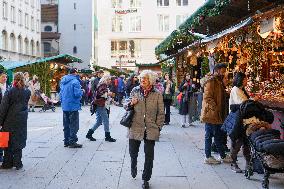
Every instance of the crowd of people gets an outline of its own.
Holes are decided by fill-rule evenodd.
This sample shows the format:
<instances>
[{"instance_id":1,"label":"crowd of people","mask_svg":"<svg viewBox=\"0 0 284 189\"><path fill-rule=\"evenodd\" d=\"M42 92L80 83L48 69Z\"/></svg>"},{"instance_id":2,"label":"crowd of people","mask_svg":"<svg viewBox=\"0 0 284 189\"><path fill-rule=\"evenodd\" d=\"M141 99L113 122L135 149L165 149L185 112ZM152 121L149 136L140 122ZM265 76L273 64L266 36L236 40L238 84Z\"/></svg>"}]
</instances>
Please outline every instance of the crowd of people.
<instances>
[{"instance_id":1,"label":"crowd of people","mask_svg":"<svg viewBox=\"0 0 284 189\"><path fill-rule=\"evenodd\" d=\"M131 159L131 174L134 179L137 174L137 160L140 144L144 139L144 145L145 159L142 177L143 182L142 187L149 188L149 183L152 173L155 143L159 138L163 125L170 125L170 108L173 103L173 99L177 97L179 104L179 112L182 117L181 127L186 127L192 124L188 115L191 97L196 86L192 81L190 74L186 74L184 80L178 88L180 93L176 94L176 87L169 73L165 73L163 78L159 78L153 71L146 70L138 75L133 74L127 80L123 74L118 77L107 75L101 70L97 71L94 77L89 79L86 77L80 77L76 69L72 68L67 75L62 78L60 82L60 100L63 112L64 147L73 148L82 148L82 144L79 144L77 134L79 130L79 110L81 110L81 105L86 105L90 104L93 112L96 116L96 121L90 128L86 134L86 138L92 141L96 141L93 134L101 124L104 126L105 136L105 141L110 142L117 142L111 135L109 125L110 105L111 103L129 110L134 110L134 114L131 126L128 131L129 145L129 152ZM205 123L205 158L204 163L209 164L231 163L232 170L238 173L242 172L237 163L237 155L242 146L247 165L250 158L250 149L246 139L243 135L231 140L231 149L230 153L226 153L227 143L227 134L221 129L228 114L234 105L238 105L250 98L245 89L247 81L245 73L235 73L232 91L226 91L226 86L228 83L228 76L226 72L227 65L221 63L215 65L214 74L207 75L201 87L203 94L202 109L200 119L201 122ZM27 132L27 116L29 111L34 111L35 102L33 98L35 91L39 90L40 86L37 75L33 77L30 81L28 73L15 73L13 84L8 90L6 86L6 75L2 70L0 73L0 123L3 131L10 132L10 139L8 148L5 148L3 162L1 168L8 169L15 167L20 170L23 166L21 159L22 155L22 149L26 146ZM218 160L211 154L213 137L217 152L221 155ZM0 159L4 153L0 150Z\"/></svg>"}]
</instances>

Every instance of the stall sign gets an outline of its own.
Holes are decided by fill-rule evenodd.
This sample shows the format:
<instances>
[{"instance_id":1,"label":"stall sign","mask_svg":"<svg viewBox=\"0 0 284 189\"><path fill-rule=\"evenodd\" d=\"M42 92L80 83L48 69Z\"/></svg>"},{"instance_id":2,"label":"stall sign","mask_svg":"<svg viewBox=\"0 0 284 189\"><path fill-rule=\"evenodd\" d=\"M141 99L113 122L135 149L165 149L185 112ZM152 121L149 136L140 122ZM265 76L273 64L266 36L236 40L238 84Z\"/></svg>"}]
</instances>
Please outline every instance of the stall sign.
<instances>
[{"instance_id":1,"label":"stall sign","mask_svg":"<svg viewBox=\"0 0 284 189\"><path fill-rule=\"evenodd\" d=\"M139 11L136 9L126 9L124 10L115 10L115 14L119 14L123 15L131 13L136 13Z\"/></svg>"}]
</instances>

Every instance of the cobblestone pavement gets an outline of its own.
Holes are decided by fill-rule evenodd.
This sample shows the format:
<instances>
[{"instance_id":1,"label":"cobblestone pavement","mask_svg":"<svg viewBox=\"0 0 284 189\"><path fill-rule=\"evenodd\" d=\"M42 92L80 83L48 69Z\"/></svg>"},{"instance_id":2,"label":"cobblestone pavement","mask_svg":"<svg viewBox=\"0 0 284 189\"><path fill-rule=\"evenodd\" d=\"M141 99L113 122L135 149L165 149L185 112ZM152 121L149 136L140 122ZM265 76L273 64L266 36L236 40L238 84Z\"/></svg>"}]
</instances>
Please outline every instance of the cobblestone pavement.
<instances>
[{"instance_id":1,"label":"cobblestone pavement","mask_svg":"<svg viewBox=\"0 0 284 189\"><path fill-rule=\"evenodd\" d=\"M111 130L111 135L118 140L116 143L109 143L104 141L104 133L102 125L95 133L94 136L98 140L94 142L88 141L85 137L86 132L95 121L95 116L90 116L88 107L84 107L80 114L80 119L79 142L83 144L83 149L71 149L63 147L62 112L58 107L55 113L50 111L42 113L37 112L29 114L28 127L28 140L23 157L24 169L19 171L14 170L0 170L0 189L68 189L132 189L141 188L141 177L144 159L143 146L141 145L138 163L138 174L136 179L133 179L130 174L130 159L128 151L127 129L119 125L119 121L123 113L123 109L119 107L112 107L110 120ZM153 173L149 186L153 189L224 189L254 189L261 188L261 183L262 175L255 174L251 180L247 180L242 174L237 174L232 172L229 165L225 164L215 166L211 166L203 164L204 154L204 147L203 143L204 133L202 124L197 124L193 127L185 128L180 127L180 118L175 109L173 108L171 125L167 126L162 130L160 141L156 143L155 150L155 157ZM271 175L270 184L270 188L277 189L284 188L284 176L279 174ZM244 161L242 157L239 158L241 168L244 168Z\"/></svg>"}]
</instances>

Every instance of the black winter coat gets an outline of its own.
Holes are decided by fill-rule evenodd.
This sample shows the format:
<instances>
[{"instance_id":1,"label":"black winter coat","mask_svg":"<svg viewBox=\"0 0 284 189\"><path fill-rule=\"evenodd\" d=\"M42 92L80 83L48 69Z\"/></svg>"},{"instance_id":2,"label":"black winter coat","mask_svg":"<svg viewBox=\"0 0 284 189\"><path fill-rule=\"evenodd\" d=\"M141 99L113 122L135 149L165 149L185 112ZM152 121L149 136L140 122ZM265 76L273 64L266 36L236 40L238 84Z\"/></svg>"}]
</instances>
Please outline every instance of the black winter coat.
<instances>
[{"instance_id":1,"label":"black winter coat","mask_svg":"<svg viewBox=\"0 0 284 189\"><path fill-rule=\"evenodd\" d=\"M9 146L14 149L22 149L26 146L27 132L28 107L28 102L30 98L31 94L31 92L27 89L21 89L13 87L5 93L0 106L0 123L3 127L3 131L10 132L10 135Z\"/></svg>"}]
</instances>

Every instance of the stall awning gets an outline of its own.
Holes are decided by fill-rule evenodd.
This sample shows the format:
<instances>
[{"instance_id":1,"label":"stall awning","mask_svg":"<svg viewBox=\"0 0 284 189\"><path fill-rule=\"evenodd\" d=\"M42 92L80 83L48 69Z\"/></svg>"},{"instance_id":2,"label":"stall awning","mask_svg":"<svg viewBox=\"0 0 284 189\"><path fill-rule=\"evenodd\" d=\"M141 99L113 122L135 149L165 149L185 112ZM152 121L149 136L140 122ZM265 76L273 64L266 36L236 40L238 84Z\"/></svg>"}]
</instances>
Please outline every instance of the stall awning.
<instances>
[{"instance_id":1,"label":"stall awning","mask_svg":"<svg viewBox=\"0 0 284 189\"><path fill-rule=\"evenodd\" d=\"M79 58L75 57L71 55L65 54L61 54L56 56L51 57L43 58L33 61L6 61L0 62L0 66L1 64L6 70L10 70L13 69L30 65L35 64L45 63L50 62L54 62L60 64L67 64L76 62L80 63L83 61Z\"/></svg>"},{"instance_id":2,"label":"stall awning","mask_svg":"<svg viewBox=\"0 0 284 189\"><path fill-rule=\"evenodd\" d=\"M60 55L49 57L42 58L35 61L32 63L38 63L53 62L61 64L67 64L76 62L78 63L82 63L82 60L80 58L67 54L60 54Z\"/></svg>"},{"instance_id":3,"label":"stall awning","mask_svg":"<svg viewBox=\"0 0 284 189\"><path fill-rule=\"evenodd\" d=\"M253 19L251 18L246 18L248 19L244 20L238 24L231 27L219 33L215 34L211 36L209 36L201 40L201 43L204 43L209 42L222 37L230 33L232 33L247 25L251 24L253 21Z\"/></svg>"},{"instance_id":4,"label":"stall awning","mask_svg":"<svg viewBox=\"0 0 284 189\"><path fill-rule=\"evenodd\" d=\"M29 62L21 61L2 61L4 62L0 62L1 67L2 66L7 70L15 69L16 68L26 66L33 63Z\"/></svg>"}]
</instances>

